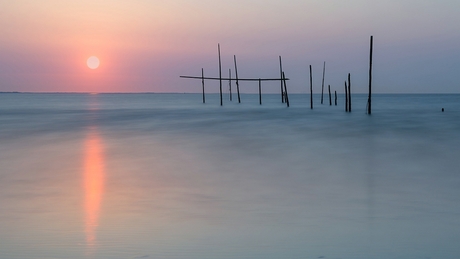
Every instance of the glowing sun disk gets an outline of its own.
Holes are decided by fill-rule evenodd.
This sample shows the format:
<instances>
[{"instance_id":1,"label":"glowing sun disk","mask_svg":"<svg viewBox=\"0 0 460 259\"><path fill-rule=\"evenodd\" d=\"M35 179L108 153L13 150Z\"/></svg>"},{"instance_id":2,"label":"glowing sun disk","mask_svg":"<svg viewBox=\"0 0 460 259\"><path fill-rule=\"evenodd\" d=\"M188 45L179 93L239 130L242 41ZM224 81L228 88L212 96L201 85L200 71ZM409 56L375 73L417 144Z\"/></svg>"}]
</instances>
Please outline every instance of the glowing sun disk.
<instances>
[{"instance_id":1,"label":"glowing sun disk","mask_svg":"<svg viewBox=\"0 0 460 259\"><path fill-rule=\"evenodd\" d=\"M92 56L87 59L87 66L91 69L95 69L99 67L100 63L99 59L95 56Z\"/></svg>"}]
</instances>

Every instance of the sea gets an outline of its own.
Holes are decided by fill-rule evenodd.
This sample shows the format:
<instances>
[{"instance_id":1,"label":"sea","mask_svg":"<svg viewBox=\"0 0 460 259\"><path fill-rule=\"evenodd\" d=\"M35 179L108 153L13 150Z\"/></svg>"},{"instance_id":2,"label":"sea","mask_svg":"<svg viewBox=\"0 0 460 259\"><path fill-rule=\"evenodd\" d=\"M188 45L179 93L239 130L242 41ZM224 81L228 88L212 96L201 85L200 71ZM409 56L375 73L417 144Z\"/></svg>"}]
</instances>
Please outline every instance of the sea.
<instances>
[{"instance_id":1,"label":"sea","mask_svg":"<svg viewBox=\"0 0 460 259\"><path fill-rule=\"evenodd\" d=\"M326 94L322 105L320 95L314 94L314 108L310 109L310 96L306 94L289 94L290 107L283 103L279 94L264 94L260 105L258 94L241 94L241 104L235 95L224 94L221 107L219 94L207 94L205 104L201 94L160 94L0 93L0 259L75 259L79 258L148 259L290 259L403 259L460 258L460 94L375 94L372 98L372 115L366 114L367 94L352 94L352 112L345 112L344 95L339 93L337 105Z\"/></svg>"}]
</instances>

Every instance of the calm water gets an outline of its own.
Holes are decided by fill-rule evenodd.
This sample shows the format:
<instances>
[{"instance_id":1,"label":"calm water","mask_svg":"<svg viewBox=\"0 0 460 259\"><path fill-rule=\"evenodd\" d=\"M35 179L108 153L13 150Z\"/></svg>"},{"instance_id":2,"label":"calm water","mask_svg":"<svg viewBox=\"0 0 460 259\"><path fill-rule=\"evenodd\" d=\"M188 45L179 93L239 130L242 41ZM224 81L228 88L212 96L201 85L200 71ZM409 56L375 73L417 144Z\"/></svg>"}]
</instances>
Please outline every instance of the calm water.
<instances>
[{"instance_id":1,"label":"calm water","mask_svg":"<svg viewBox=\"0 0 460 259\"><path fill-rule=\"evenodd\" d=\"M285 108L278 95L264 95L261 107L257 95L242 95L242 105L226 100L223 107L219 106L218 95L207 95L207 104L202 104L200 94L0 94L0 259L85 258L192 258L343 258L457 258L460 254L460 95L377 95L373 100L373 116L365 115L366 95L353 96L353 113L345 113L342 94L337 106L321 105L316 95L314 111L309 109L309 95L291 95L291 108Z\"/></svg>"}]
</instances>

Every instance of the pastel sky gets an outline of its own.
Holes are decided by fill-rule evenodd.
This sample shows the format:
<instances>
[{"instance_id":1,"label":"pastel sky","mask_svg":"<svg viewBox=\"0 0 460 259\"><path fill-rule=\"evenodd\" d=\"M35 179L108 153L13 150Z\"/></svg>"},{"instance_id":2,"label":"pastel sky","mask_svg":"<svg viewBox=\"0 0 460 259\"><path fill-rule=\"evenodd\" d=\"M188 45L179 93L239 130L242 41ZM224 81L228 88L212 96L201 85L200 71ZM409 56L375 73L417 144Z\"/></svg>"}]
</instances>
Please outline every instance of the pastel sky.
<instances>
[{"instance_id":1,"label":"pastel sky","mask_svg":"<svg viewBox=\"0 0 460 259\"><path fill-rule=\"evenodd\" d=\"M384 93L460 93L460 0L391 0L381 1L359 0L289 0L285 1L263 0L167 0L81 0L77 1L61 0L0 0L0 91L67 92L200 92L201 81L179 79L179 75L201 75L201 67L207 76L218 76L217 43L221 45L223 74L228 77L228 69L233 67L233 55L237 56L239 77L279 77L278 55L282 56L284 69L289 79L290 92L308 92L308 66L312 64L315 92L320 92L323 61L326 61L326 84L341 92L347 73L351 73L354 92L366 92L368 76L369 36L374 35L374 91ZM99 57L101 66L93 71L86 66L86 59L93 55ZM255 92L257 87L252 83L244 83L242 92ZM216 93L218 82L209 81L206 88ZM278 91L277 86L268 84L267 91Z\"/></svg>"}]
</instances>

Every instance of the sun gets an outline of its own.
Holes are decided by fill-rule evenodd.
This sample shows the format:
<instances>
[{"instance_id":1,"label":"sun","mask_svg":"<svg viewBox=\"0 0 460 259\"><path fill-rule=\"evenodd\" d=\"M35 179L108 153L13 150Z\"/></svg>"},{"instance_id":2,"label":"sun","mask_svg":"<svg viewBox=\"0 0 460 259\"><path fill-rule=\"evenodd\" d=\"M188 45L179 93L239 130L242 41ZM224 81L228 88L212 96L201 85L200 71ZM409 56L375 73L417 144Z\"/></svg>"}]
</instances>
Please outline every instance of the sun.
<instances>
[{"instance_id":1,"label":"sun","mask_svg":"<svg viewBox=\"0 0 460 259\"><path fill-rule=\"evenodd\" d=\"M95 56L92 56L87 59L87 66L91 69L95 69L99 67L100 63L99 59Z\"/></svg>"}]
</instances>

